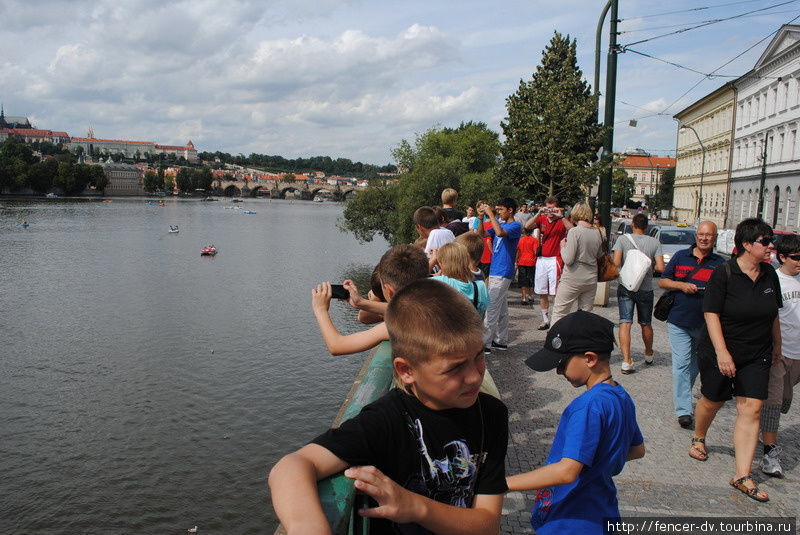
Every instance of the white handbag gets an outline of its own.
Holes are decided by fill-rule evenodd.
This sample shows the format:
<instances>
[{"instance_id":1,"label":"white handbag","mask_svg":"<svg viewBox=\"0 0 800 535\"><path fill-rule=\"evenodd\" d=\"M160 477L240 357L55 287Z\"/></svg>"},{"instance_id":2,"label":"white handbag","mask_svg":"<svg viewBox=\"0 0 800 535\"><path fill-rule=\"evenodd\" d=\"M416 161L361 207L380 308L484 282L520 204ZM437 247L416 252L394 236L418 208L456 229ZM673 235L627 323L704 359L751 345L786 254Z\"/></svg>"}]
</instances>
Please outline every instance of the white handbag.
<instances>
[{"instance_id":1,"label":"white handbag","mask_svg":"<svg viewBox=\"0 0 800 535\"><path fill-rule=\"evenodd\" d=\"M628 290L634 292L638 290L649 270L652 270L652 262L650 258L638 248L631 234L625 234L635 248L628 251L623 265L619 273L619 282Z\"/></svg>"}]
</instances>

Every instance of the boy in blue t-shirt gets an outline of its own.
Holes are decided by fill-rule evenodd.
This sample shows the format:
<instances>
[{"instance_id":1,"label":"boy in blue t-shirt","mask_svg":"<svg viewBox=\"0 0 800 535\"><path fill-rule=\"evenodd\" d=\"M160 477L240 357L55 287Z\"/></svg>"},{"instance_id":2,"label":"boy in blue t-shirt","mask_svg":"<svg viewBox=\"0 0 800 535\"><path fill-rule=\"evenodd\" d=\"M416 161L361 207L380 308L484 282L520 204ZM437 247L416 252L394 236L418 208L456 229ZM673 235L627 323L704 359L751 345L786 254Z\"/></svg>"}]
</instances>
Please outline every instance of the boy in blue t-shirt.
<instances>
[{"instance_id":1,"label":"boy in blue t-shirt","mask_svg":"<svg viewBox=\"0 0 800 535\"><path fill-rule=\"evenodd\" d=\"M614 343L613 323L597 315L579 310L559 320L548 332L544 348L529 358L525 363L536 371L547 371L554 368L575 387L586 386L587 390L571 402L563 413L545 466L532 471L507 478L509 490L537 490L531 523L537 534L603 534L608 523L620 519L615 486L612 477L620 473L626 461L643 457L645 453L643 438L636 421L634 403L623 387L611 379L609 360Z\"/></svg>"},{"instance_id":2,"label":"boy in blue t-shirt","mask_svg":"<svg viewBox=\"0 0 800 535\"><path fill-rule=\"evenodd\" d=\"M492 225L490 229L479 228L479 234L483 237L487 235L492 238L492 257L487 284L490 302L484 321L485 329L483 339L486 353L490 350L506 351L509 337L508 320L507 292L514 278L517 246L522 233L521 226L513 219L517 207L515 199L505 198L498 202L494 210L486 203L479 204L477 208L479 216L487 216Z\"/></svg>"}]
</instances>

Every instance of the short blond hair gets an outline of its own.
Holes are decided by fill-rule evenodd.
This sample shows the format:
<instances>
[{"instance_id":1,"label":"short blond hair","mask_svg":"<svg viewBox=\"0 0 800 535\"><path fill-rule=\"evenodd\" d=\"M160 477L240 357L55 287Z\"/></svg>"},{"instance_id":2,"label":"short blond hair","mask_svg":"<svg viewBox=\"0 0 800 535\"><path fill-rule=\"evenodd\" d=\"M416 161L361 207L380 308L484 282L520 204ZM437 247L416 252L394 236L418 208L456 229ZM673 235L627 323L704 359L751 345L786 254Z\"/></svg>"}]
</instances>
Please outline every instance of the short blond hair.
<instances>
[{"instance_id":1,"label":"short blond hair","mask_svg":"<svg viewBox=\"0 0 800 535\"><path fill-rule=\"evenodd\" d=\"M442 245L436 252L436 257L442 271L443 275L465 282L469 282L473 280L473 275L470 266L470 257L467 248L459 242L454 241Z\"/></svg>"},{"instance_id":2,"label":"short blond hair","mask_svg":"<svg viewBox=\"0 0 800 535\"><path fill-rule=\"evenodd\" d=\"M442 204L455 204L458 199L458 193L455 189L451 188L447 188L442 191L441 196Z\"/></svg>"},{"instance_id":3,"label":"short blond hair","mask_svg":"<svg viewBox=\"0 0 800 535\"><path fill-rule=\"evenodd\" d=\"M583 221L587 222L592 223L593 217L593 212L591 208L588 203L582 202L577 202L573 207L570 213L570 218L574 221Z\"/></svg>"},{"instance_id":4,"label":"short blond hair","mask_svg":"<svg viewBox=\"0 0 800 535\"><path fill-rule=\"evenodd\" d=\"M385 321L392 347L393 357L405 359L413 366L427 362L435 358L456 355L463 355L482 344L483 324L475 308L464 295L447 285L430 278L425 278L410 283L393 296L389 303L385 316Z\"/></svg>"},{"instance_id":5,"label":"short blond hair","mask_svg":"<svg viewBox=\"0 0 800 535\"><path fill-rule=\"evenodd\" d=\"M456 236L456 241L463 244L466 247L472 261L476 265L480 262L484 249L484 240L476 232L466 232Z\"/></svg>"}]
</instances>

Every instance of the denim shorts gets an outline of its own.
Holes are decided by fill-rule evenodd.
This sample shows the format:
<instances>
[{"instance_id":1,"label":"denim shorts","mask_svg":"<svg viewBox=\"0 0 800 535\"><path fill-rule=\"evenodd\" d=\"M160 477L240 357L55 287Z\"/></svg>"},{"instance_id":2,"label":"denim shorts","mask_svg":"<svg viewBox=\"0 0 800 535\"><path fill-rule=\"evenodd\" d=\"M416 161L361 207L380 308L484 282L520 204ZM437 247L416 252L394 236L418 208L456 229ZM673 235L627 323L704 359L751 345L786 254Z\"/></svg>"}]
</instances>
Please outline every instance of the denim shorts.
<instances>
[{"instance_id":1,"label":"denim shorts","mask_svg":"<svg viewBox=\"0 0 800 535\"><path fill-rule=\"evenodd\" d=\"M651 324L654 299L654 292L651 290L640 290L633 293L620 284L617 290L617 294L619 313L619 323L633 323L634 304L636 309L638 323L643 326Z\"/></svg>"}]
</instances>

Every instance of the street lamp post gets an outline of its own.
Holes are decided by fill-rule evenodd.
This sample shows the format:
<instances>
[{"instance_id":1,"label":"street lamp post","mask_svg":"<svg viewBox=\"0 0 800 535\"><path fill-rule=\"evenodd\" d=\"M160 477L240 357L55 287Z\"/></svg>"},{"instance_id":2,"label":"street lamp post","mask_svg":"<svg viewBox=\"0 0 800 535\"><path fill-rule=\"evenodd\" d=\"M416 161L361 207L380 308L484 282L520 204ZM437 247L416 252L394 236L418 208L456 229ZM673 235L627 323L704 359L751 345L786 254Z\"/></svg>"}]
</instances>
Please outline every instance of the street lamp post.
<instances>
[{"instance_id":1,"label":"street lamp post","mask_svg":"<svg viewBox=\"0 0 800 535\"><path fill-rule=\"evenodd\" d=\"M680 128L679 132L684 132L687 128L693 131L701 147L702 151L702 158L700 179L700 183L698 203L697 214L696 218L698 219L701 217L701 213L703 197L702 193L703 189L704 169L705 164L706 150L701 140L699 135L693 126L685 125Z\"/></svg>"}]
</instances>

